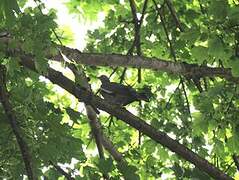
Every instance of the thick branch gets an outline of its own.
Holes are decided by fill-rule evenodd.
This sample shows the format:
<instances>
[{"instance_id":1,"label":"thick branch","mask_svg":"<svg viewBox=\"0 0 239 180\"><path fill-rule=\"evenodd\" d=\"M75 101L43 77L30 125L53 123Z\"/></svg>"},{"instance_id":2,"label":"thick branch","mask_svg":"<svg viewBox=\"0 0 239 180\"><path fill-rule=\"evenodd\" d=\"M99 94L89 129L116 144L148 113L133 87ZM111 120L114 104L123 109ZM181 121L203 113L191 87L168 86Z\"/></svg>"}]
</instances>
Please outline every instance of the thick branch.
<instances>
[{"instance_id":1,"label":"thick branch","mask_svg":"<svg viewBox=\"0 0 239 180\"><path fill-rule=\"evenodd\" d=\"M17 122L15 113L13 110L9 100L9 96L7 91L5 79L5 67L1 65L0 68L0 100L2 104L7 117L13 132L15 136L20 149L25 166L26 172L29 179L30 180L36 180L36 178L34 174L32 164L30 152L29 152L27 144L23 138L21 134L20 129Z\"/></svg>"},{"instance_id":2,"label":"thick branch","mask_svg":"<svg viewBox=\"0 0 239 180\"><path fill-rule=\"evenodd\" d=\"M103 159L104 161L104 153L102 145L102 136L101 125L97 118L97 114L96 113L97 109L94 106L87 102L84 102L87 115L89 122L90 128L91 126L92 133L94 137L98 152L100 159ZM69 64L68 67L71 69L75 76L75 79L79 79L80 83L79 85L80 85L88 91L91 92L91 88L86 76L82 68L84 67L80 67L80 69L77 69L73 64ZM108 175L103 173L104 180L105 179L109 179ZM77 82L76 83L77 85Z\"/></svg>"},{"instance_id":3,"label":"thick branch","mask_svg":"<svg viewBox=\"0 0 239 180\"><path fill-rule=\"evenodd\" d=\"M122 120L126 123L138 130L152 139L174 152L181 157L188 161L192 163L197 167L208 174L212 177L216 179L226 179L224 180L232 179L231 177L225 174L206 160L202 158L198 155L183 145L169 137L166 133L156 130L155 128L148 124L143 120L135 116L129 112L124 108L114 105L110 104L106 101L94 95L90 92L82 88L76 87L73 81L72 81L67 78L61 73L50 68L49 67L48 73L46 77L52 82L60 86L72 94L79 99L79 101L85 102L89 102L93 104L98 108ZM35 71L34 63L29 58L25 56L20 58L22 59L21 63L25 66Z\"/></svg>"},{"instance_id":4,"label":"thick branch","mask_svg":"<svg viewBox=\"0 0 239 180\"><path fill-rule=\"evenodd\" d=\"M102 145L103 145L106 150L110 153L117 162L119 162L123 160L123 158L120 152L117 151L110 140L104 135L101 129L101 125L97 117L95 112L94 111L90 106L86 106L87 114L90 121L91 128L93 132L95 138L99 153L100 157L101 158L103 159L104 157Z\"/></svg>"},{"instance_id":5,"label":"thick branch","mask_svg":"<svg viewBox=\"0 0 239 180\"><path fill-rule=\"evenodd\" d=\"M102 127L100 122L98 118L97 119L97 114L94 109L90 106L86 104L85 104L87 115L90 122L91 128L93 132L93 133L97 138L101 145L101 142L103 145L117 161L121 161L122 160L122 156L114 147L111 141L105 136L104 135L102 131ZM80 73L79 72L73 64L69 64L68 67L72 70L75 75L76 76L80 76L82 84L82 86L91 92L92 91L90 85L84 72ZM99 153L102 158L103 156L103 149L101 153L100 151ZM99 151L99 147L98 150ZM101 147L100 149L102 149Z\"/></svg>"},{"instance_id":6,"label":"thick branch","mask_svg":"<svg viewBox=\"0 0 239 180\"><path fill-rule=\"evenodd\" d=\"M89 119L89 122L93 135L94 136L98 151L100 159L104 159L104 154L102 144L102 137L101 126L99 122L98 120L97 122L97 118L96 114L91 106L87 105L85 105L86 110L88 119Z\"/></svg>"},{"instance_id":7,"label":"thick branch","mask_svg":"<svg viewBox=\"0 0 239 180\"><path fill-rule=\"evenodd\" d=\"M123 159L123 157L121 153L117 151L110 139L103 134L101 125L96 113L94 109L90 105L86 105L89 103L85 103L86 113L87 111L87 118L88 116L90 126L94 136L97 147L99 154L100 158L104 158L104 154L102 146L103 145L104 147L112 156L117 162L121 162ZM74 73L75 77L80 76L81 80L81 85L86 89L91 92L91 88L89 83L88 82L87 78L83 72L80 73L78 69L72 64L68 64L68 66L72 71Z\"/></svg>"},{"instance_id":8,"label":"thick branch","mask_svg":"<svg viewBox=\"0 0 239 180\"><path fill-rule=\"evenodd\" d=\"M91 105L87 103L87 105L85 102L85 107L87 114L87 115L91 129L93 133L97 147L100 158L104 159L104 154L102 146L101 133L101 126L99 122L97 121L97 117L96 113ZM77 69L73 64L69 64L68 66L74 74L75 75L75 79L79 78L81 82L81 84L80 85L86 89L91 92L91 88L88 82L87 78L84 73L82 69L82 66L80 70ZM76 83L77 85L77 82Z\"/></svg>"},{"instance_id":9,"label":"thick branch","mask_svg":"<svg viewBox=\"0 0 239 180\"><path fill-rule=\"evenodd\" d=\"M157 58L153 58L138 56L133 56L114 54L109 54L87 53L82 53L78 50L64 46L57 46L62 52L65 55L70 59L74 59L77 63L82 64L94 66L128 67L133 67L138 68L149 69L171 73L177 75L181 75L190 77L194 78L203 77L218 77L227 79L227 80L239 83L239 78L233 77L231 73L231 69L227 68L216 68L205 66L199 66L195 64L190 64L183 62L173 62L166 60ZM53 60L60 61L64 61L61 54L53 55L48 53L48 58ZM7 45L11 39L9 38L0 38L0 43ZM14 54L14 51L21 52L20 46L19 49L11 50ZM7 53L12 53L8 51Z\"/></svg>"},{"instance_id":10,"label":"thick branch","mask_svg":"<svg viewBox=\"0 0 239 180\"><path fill-rule=\"evenodd\" d=\"M112 156L117 162L122 162L124 160L122 154L116 149L111 141L103 134L102 137L102 143L104 147Z\"/></svg>"},{"instance_id":11,"label":"thick branch","mask_svg":"<svg viewBox=\"0 0 239 180\"><path fill-rule=\"evenodd\" d=\"M76 49L69 48L64 46L60 46L61 51L65 55L70 59L74 59L77 63L81 64L97 66L125 67L129 67L149 69L167 72L177 75L182 75L190 77L219 77L224 78L230 81L239 82L239 78L234 78L231 73L231 70L227 68L216 68L205 66L199 66L195 64L190 64L183 62L173 62L157 58L151 58L139 56L131 56L115 54L108 54L86 53L82 53ZM63 61L61 54L57 54L59 55L48 57L51 59L58 61Z\"/></svg>"},{"instance_id":12,"label":"thick branch","mask_svg":"<svg viewBox=\"0 0 239 180\"><path fill-rule=\"evenodd\" d=\"M102 145L102 134L100 122L97 119L97 118L96 114L94 110L91 106L85 104L85 106L86 110L90 125L92 131L94 136L98 151L100 159L104 160L105 159L104 157L104 153ZM104 180L105 179L109 179L109 178L108 174L103 173Z\"/></svg>"}]
</instances>

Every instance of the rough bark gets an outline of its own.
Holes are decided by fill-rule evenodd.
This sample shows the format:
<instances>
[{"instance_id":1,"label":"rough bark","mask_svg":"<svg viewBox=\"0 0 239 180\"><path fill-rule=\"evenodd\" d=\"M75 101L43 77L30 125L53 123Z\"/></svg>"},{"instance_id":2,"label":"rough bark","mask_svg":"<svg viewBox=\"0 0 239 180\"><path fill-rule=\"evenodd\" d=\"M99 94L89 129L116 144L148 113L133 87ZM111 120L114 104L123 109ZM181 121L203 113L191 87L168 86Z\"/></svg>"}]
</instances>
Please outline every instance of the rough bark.
<instances>
[{"instance_id":1,"label":"rough bark","mask_svg":"<svg viewBox=\"0 0 239 180\"><path fill-rule=\"evenodd\" d=\"M76 63L93 66L98 66L121 67L131 67L136 68L149 69L157 71L161 71L176 75L181 75L190 78L216 77L224 78L224 79L238 83L239 83L239 78L234 77L232 76L231 69L227 68L212 67L204 66L200 66L196 64L190 64L186 63L181 60L177 62L173 62L169 60L163 60L165 59L138 56L134 56L114 54L87 53L82 53L78 50L64 46L56 45L61 52L55 55L48 53L47 58L57 61L64 61L62 54L66 55L70 59L74 60ZM0 42L7 47L8 44L11 40L11 38L7 38L3 37L5 38L0 38ZM25 53L21 51L21 46L19 45L18 49L6 49L6 53L18 52Z\"/></svg>"},{"instance_id":2,"label":"rough bark","mask_svg":"<svg viewBox=\"0 0 239 180\"><path fill-rule=\"evenodd\" d=\"M231 70L232 69L226 68L211 67L205 66L201 66L194 64L190 64L183 62L174 62L167 60L157 58L153 58L138 56L134 56L114 54L110 54L88 53L82 53L76 49L71 48L63 46L59 46L63 54L69 58L74 60L78 63L93 66L98 66L121 67L131 67L136 68L149 69L157 71L161 71L177 75L182 75L190 78L211 77L217 77L224 78L231 81L238 83L239 82L239 78L232 77ZM61 54L53 56L48 56L50 59L58 61L64 61Z\"/></svg>"}]
</instances>

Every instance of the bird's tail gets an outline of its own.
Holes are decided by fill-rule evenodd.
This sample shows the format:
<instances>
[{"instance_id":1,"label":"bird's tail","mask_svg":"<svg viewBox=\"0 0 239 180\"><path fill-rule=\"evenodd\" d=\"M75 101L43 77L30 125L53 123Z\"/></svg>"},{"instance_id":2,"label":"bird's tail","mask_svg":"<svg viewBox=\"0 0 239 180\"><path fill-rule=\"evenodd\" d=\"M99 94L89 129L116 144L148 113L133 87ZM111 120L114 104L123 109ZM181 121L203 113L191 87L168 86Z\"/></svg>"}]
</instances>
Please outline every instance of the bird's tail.
<instances>
[{"instance_id":1,"label":"bird's tail","mask_svg":"<svg viewBox=\"0 0 239 180\"><path fill-rule=\"evenodd\" d=\"M139 100L143 100L147 102L149 102L149 98L146 93L142 92L141 92L137 94L137 99Z\"/></svg>"},{"instance_id":2,"label":"bird's tail","mask_svg":"<svg viewBox=\"0 0 239 180\"><path fill-rule=\"evenodd\" d=\"M139 100L143 100L147 102L149 102L150 98L152 97L152 93L150 87L146 86L144 87L138 91L137 95L137 99Z\"/></svg>"}]
</instances>

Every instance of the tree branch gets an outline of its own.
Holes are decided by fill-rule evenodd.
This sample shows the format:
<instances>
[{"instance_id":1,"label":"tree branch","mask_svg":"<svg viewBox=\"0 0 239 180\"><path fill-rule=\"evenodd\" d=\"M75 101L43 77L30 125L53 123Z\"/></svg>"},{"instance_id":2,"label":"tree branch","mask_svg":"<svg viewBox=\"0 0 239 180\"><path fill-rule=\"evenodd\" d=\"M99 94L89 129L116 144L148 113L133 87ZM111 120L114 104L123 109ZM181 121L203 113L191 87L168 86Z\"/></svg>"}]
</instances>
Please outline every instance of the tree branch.
<instances>
[{"instance_id":1,"label":"tree branch","mask_svg":"<svg viewBox=\"0 0 239 180\"><path fill-rule=\"evenodd\" d=\"M184 30L176 13L176 11L173 5L171 0L165 0L166 3L175 21L177 26L182 33Z\"/></svg>"},{"instance_id":2,"label":"tree branch","mask_svg":"<svg viewBox=\"0 0 239 180\"><path fill-rule=\"evenodd\" d=\"M67 56L70 59L74 59L77 63L81 64L97 66L125 67L129 67L149 69L171 73L177 75L182 75L188 77L218 77L227 79L227 80L239 83L239 78L233 77L229 68L223 68L203 66L199 66L196 64L190 64L183 62L174 62L167 60L157 58L153 58L138 56L133 56L114 54L110 54L88 53L81 53L76 49L70 48L63 46L59 46L59 47L63 54ZM53 60L60 61L64 61L60 52L58 55L52 56L49 55L48 58Z\"/></svg>"},{"instance_id":3,"label":"tree branch","mask_svg":"<svg viewBox=\"0 0 239 180\"><path fill-rule=\"evenodd\" d=\"M36 180L36 177L35 177L32 165L31 156L27 144L21 135L20 129L17 122L15 113L12 108L9 98L9 94L8 94L6 86L6 82L5 75L6 75L5 68L4 66L0 65L0 100L2 104L7 117L13 132L15 136L20 149L25 166L26 172L29 180Z\"/></svg>"},{"instance_id":4,"label":"tree branch","mask_svg":"<svg viewBox=\"0 0 239 180\"><path fill-rule=\"evenodd\" d=\"M138 20L137 15L136 5L134 0L129 0L132 14L133 18L134 26L134 32L135 30L134 36L134 40L132 45L127 54L128 55L132 55L134 47L136 48L137 55L140 56L141 56L141 48L140 35L140 31L141 27L144 17L147 6L148 0L145 0L144 3L140 20ZM140 84L141 80L141 68L138 68L138 81Z\"/></svg>"},{"instance_id":5,"label":"tree branch","mask_svg":"<svg viewBox=\"0 0 239 180\"><path fill-rule=\"evenodd\" d=\"M74 180L74 178L72 178L70 174L66 172L59 166L55 164L51 161L50 160L50 165L52 165L56 170L58 172L64 176L67 180Z\"/></svg>"},{"instance_id":6,"label":"tree branch","mask_svg":"<svg viewBox=\"0 0 239 180\"><path fill-rule=\"evenodd\" d=\"M104 135L103 133L102 136L102 142L104 147L112 156L117 162L120 162L124 160L122 154L116 149L111 141L105 136Z\"/></svg>"},{"instance_id":7,"label":"tree branch","mask_svg":"<svg viewBox=\"0 0 239 180\"><path fill-rule=\"evenodd\" d=\"M130 5L132 14L133 16L133 20L135 24L136 27L138 25L138 21L137 14L136 5L134 0L129 0Z\"/></svg>"},{"instance_id":8,"label":"tree branch","mask_svg":"<svg viewBox=\"0 0 239 180\"><path fill-rule=\"evenodd\" d=\"M92 131L94 135L98 150L100 158L104 159L104 155L102 145L104 146L104 147L112 156L117 162L118 163L122 161L123 161L123 157L121 153L116 150L112 142L106 137L102 131L102 128L99 120L97 117L97 115L93 108L90 106L85 104L87 114ZM90 84L88 83L87 78L84 73L79 74L79 73L73 64L69 64L68 67L72 70L76 77L77 76L81 76L81 78L86 89L91 92ZM103 176L107 179L109 177L106 175Z\"/></svg>"},{"instance_id":9,"label":"tree branch","mask_svg":"<svg viewBox=\"0 0 239 180\"><path fill-rule=\"evenodd\" d=\"M84 103L85 105L86 112L89 122L89 124L91 128L96 144L98 152L100 159L105 159L104 157L104 153L102 145L102 136L101 125L97 118L96 110L94 110L95 108L90 103L86 102ZM87 90L87 91L92 92L91 89L90 84L89 84L86 76L82 69L83 67L79 70L72 64L70 64L67 66L71 69L75 76L75 79L80 78L81 84L78 85L80 85ZM109 179L108 175L104 173L103 174L104 179ZM77 82L76 83L77 85Z\"/></svg>"},{"instance_id":10,"label":"tree branch","mask_svg":"<svg viewBox=\"0 0 239 180\"><path fill-rule=\"evenodd\" d=\"M153 127L140 118L135 116L126 110L125 108L110 104L106 101L94 95L90 92L83 88L75 86L74 82L67 78L61 73L51 68L49 68L46 76L51 82L60 86L76 97L77 97L79 101L84 102L89 102L93 104L98 108L120 119L149 137L174 152L186 160L192 163L197 167L208 174L212 177L216 179L223 179L228 180L233 178L225 174L212 164L195 153L188 148L176 141L171 138L165 133L157 130ZM21 56L21 64L30 69L36 71L34 64L30 57L26 56Z\"/></svg>"},{"instance_id":11,"label":"tree branch","mask_svg":"<svg viewBox=\"0 0 239 180\"><path fill-rule=\"evenodd\" d=\"M231 69L227 68L223 68L203 66L199 66L196 64L189 64L182 61L184 60L179 60L182 62L174 62L167 60L157 58L153 58L138 56L132 56L116 54L110 54L88 53L82 53L78 50L64 46L57 46L61 51L65 55L70 59L74 59L76 63L81 64L93 66L98 66L125 67L129 67L149 69L171 73L177 75L182 75L188 77L194 78L203 77L217 77L224 78L229 81L236 82L234 83L239 83L239 78L232 77ZM54 54L46 53L48 54L47 58L60 62L65 61L61 53ZM16 52L22 52L20 47L17 49L6 49L6 53L14 54ZM0 38L1 43L6 46L12 38Z\"/></svg>"},{"instance_id":12,"label":"tree branch","mask_svg":"<svg viewBox=\"0 0 239 180\"><path fill-rule=\"evenodd\" d=\"M137 14L136 5L134 0L129 0L132 14L133 18L134 26L134 32L135 30L134 37L134 41L131 48L129 50L127 54L128 55L132 55L132 54L134 47L136 47L137 55L140 56L141 56L140 37L140 30L144 17L147 6L148 0L145 0L144 3L141 16L140 21L137 17Z\"/></svg>"},{"instance_id":13,"label":"tree branch","mask_svg":"<svg viewBox=\"0 0 239 180\"><path fill-rule=\"evenodd\" d=\"M166 37L169 44L170 50L170 54L172 55L175 62L177 61L176 57L176 53L174 48L173 45L173 44L169 37L169 33L165 23L164 14L160 11L162 10L158 8L156 3L157 2L153 1L158 12L162 23L163 28L165 32ZM185 97L188 111L190 118L192 119L191 115L190 106L187 95L186 90L184 83L184 80L182 76L180 76L180 80L182 85L183 93Z\"/></svg>"},{"instance_id":14,"label":"tree branch","mask_svg":"<svg viewBox=\"0 0 239 180\"><path fill-rule=\"evenodd\" d=\"M238 171L239 171L239 156L235 154L232 156L234 162L236 166Z\"/></svg>"}]
</instances>

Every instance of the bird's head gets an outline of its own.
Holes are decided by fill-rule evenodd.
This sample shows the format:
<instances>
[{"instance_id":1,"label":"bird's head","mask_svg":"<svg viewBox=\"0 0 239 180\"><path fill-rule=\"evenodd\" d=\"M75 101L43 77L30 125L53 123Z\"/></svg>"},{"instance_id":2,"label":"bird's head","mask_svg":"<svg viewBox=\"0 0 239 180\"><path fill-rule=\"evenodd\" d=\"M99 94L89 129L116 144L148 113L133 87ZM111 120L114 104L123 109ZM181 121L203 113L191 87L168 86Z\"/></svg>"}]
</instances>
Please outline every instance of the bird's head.
<instances>
[{"instance_id":1,"label":"bird's head","mask_svg":"<svg viewBox=\"0 0 239 180\"><path fill-rule=\"evenodd\" d=\"M103 75L102 74L99 78L102 83L110 82L107 76Z\"/></svg>"}]
</instances>

